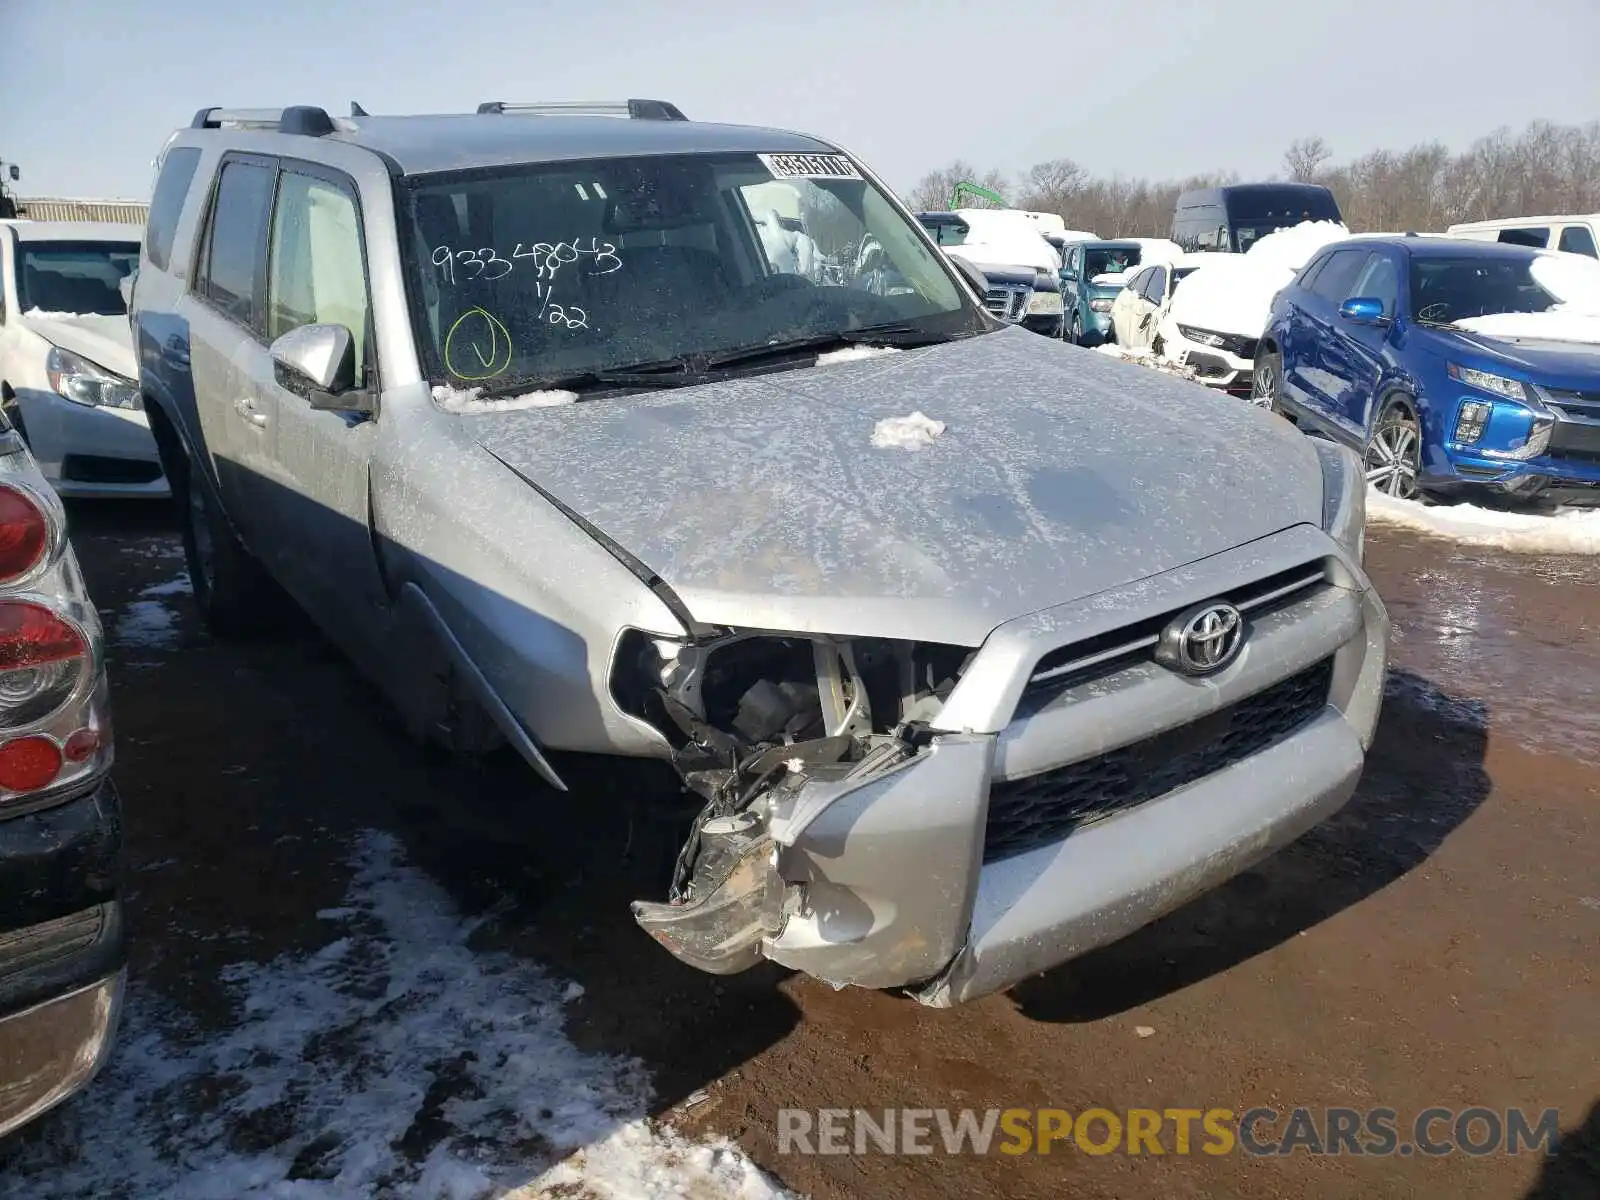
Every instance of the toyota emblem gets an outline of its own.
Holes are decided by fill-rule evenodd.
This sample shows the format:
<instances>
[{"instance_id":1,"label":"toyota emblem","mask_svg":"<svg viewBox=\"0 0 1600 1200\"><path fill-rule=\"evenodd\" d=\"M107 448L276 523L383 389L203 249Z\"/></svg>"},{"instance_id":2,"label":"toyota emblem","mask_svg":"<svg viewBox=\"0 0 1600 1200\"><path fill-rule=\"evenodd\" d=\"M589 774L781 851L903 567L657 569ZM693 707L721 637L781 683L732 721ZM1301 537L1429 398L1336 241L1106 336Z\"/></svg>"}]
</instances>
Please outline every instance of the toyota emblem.
<instances>
[{"instance_id":1,"label":"toyota emblem","mask_svg":"<svg viewBox=\"0 0 1600 1200\"><path fill-rule=\"evenodd\" d=\"M1171 669L1190 676L1202 676L1221 671L1234 661L1243 646L1245 629L1243 617L1239 610L1225 601L1208 601L1181 612L1162 630L1156 651L1156 660Z\"/></svg>"}]
</instances>

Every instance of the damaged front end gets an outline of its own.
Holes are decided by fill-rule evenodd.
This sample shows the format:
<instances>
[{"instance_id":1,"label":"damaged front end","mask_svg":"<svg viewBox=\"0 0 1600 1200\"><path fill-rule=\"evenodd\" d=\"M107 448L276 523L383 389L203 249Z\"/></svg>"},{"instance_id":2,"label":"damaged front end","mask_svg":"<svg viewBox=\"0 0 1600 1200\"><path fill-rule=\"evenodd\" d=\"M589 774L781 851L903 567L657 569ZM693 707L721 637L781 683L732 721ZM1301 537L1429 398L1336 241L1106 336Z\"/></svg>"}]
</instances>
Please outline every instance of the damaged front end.
<instances>
[{"instance_id":1,"label":"damaged front end","mask_svg":"<svg viewBox=\"0 0 1600 1200\"><path fill-rule=\"evenodd\" d=\"M963 899L976 874L978 849L943 846L924 874L954 857L968 878L912 881L844 877L871 871L874 840L887 837L899 843L883 864L917 861L902 854L919 836L972 838L972 814L948 823L920 812L906 768L944 751L974 759L952 784L966 796L983 796L993 740L934 733L927 723L938 715L973 652L966 647L892 640L721 630L710 636L683 642L630 632L619 647L611 689L621 708L656 728L673 747L672 760L687 787L703 799L676 862L666 902L639 900L631 906L640 925L676 957L706 972L731 975L768 956L831 980L882 987L911 981L926 958L929 975L959 948L946 937L912 936L911 957L875 943L874 928L904 925L873 914L875 893L904 899L931 888L948 901ZM865 800L887 790L904 792L902 799L865 812Z\"/></svg>"}]
</instances>

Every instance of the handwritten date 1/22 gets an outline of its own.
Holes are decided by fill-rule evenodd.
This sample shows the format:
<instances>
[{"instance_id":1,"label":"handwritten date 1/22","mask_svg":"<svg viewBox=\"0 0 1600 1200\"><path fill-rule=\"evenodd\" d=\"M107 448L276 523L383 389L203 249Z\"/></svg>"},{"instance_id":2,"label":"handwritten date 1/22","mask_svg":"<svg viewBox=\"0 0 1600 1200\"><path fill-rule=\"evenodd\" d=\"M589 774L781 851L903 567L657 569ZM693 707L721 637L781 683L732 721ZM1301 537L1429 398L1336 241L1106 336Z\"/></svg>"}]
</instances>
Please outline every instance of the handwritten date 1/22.
<instances>
[{"instance_id":1,"label":"handwritten date 1/22","mask_svg":"<svg viewBox=\"0 0 1600 1200\"><path fill-rule=\"evenodd\" d=\"M452 285L475 280L494 281L509 275L516 268L516 260L529 259L538 279L553 280L563 267L582 258L591 259L591 269L583 273L589 275L605 275L621 269L622 263L613 243L601 243L592 236L584 246L581 241L550 243L541 242L526 245L518 241L509 258L502 258L493 247L457 250L447 245L436 246L431 258L432 264L439 269L441 280Z\"/></svg>"}]
</instances>

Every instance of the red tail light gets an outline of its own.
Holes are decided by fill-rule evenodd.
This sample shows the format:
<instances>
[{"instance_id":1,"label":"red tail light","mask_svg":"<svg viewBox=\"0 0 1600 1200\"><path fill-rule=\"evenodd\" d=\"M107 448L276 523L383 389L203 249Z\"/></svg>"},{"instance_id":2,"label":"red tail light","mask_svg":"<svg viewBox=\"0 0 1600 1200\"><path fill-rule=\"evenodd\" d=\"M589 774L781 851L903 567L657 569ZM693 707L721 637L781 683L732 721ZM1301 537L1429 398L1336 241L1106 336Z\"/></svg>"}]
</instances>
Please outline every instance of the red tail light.
<instances>
[{"instance_id":1,"label":"red tail light","mask_svg":"<svg viewBox=\"0 0 1600 1200\"><path fill-rule=\"evenodd\" d=\"M0 788L15 792L37 791L55 780L62 766L61 750L48 737L30 736L15 739L0 745Z\"/></svg>"},{"instance_id":2,"label":"red tail light","mask_svg":"<svg viewBox=\"0 0 1600 1200\"><path fill-rule=\"evenodd\" d=\"M41 604L20 600L0 600L0 728L18 728L50 715L71 699L87 675L89 647L81 631Z\"/></svg>"},{"instance_id":3,"label":"red tail light","mask_svg":"<svg viewBox=\"0 0 1600 1200\"><path fill-rule=\"evenodd\" d=\"M49 520L37 503L22 491L8 485L0 484L0 583L6 583L24 576L42 561L48 552L51 538Z\"/></svg>"}]
</instances>

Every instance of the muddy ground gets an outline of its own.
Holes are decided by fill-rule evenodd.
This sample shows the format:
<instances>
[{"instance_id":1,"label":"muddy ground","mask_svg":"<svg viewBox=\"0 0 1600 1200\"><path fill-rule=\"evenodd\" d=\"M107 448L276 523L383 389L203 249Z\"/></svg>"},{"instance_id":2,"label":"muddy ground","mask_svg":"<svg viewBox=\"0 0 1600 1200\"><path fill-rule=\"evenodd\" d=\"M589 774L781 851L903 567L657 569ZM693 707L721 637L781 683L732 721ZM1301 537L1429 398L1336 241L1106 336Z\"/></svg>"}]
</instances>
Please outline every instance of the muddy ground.
<instances>
[{"instance_id":1,"label":"muddy ground","mask_svg":"<svg viewBox=\"0 0 1600 1200\"><path fill-rule=\"evenodd\" d=\"M1395 678L1363 785L1347 810L1259 868L1131 938L999 996L947 1013L884 994L840 991L769 968L718 981L678 965L633 926L625 902L656 887L675 834L657 814L669 778L602 762L561 760L574 794L551 793L514 759L466 766L411 745L377 696L309 629L267 644L225 645L205 636L173 582L183 567L164 509L78 506L73 540L107 624L129 845L129 903L135 985L184 1007L200 1037L234 1019L222 964L319 947L330 935L315 914L338 903L349 880L348 839L362 828L389 831L466 913L492 913L480 937L583 984L567 1032L580 1046L639 1056L652 1068L660 1112L689 1135L727 1134L788 1187L819 1197L1547 1197L1600 1195L1600 571L1594 559L1538 560L1469 550L1375 527L1369 535L1369 566L1396 619ZM1558 1156L1254 1159L1243 1156L817 1157L778 1154L778 1108L999 1107L1248 1109L1257 1105L1368 1108L1559 1107L1568 1135ZM433 1117L420 1111L407 1135L425 1155ZM11 1174L0 1191L25 1197L28 1179ZM22 1138L47 1139L57 1113Z\"/></svg>"}]
</instances>

